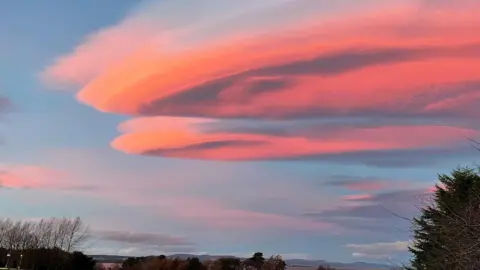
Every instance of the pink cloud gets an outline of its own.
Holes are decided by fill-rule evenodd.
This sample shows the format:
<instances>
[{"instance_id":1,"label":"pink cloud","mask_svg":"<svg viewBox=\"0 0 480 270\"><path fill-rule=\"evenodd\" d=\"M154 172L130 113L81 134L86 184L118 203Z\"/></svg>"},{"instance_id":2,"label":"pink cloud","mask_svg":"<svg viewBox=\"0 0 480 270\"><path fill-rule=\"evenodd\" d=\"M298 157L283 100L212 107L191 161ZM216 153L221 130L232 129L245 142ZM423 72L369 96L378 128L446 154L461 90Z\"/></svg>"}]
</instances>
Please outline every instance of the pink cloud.
<instances>
[{"instance_id":1,"label":"pink cloud","mask_svg":"<svg viewBox=\"0 0 480 270\"><path fill-rule=\"evenodd\" d=\"M161 210L174 217L181 219L199 223L210 228L227 229L259 229L274 228L287 229L310 230L323 230L331 228L331 224L324 222L312 221L304 218L287 216L276 214L251 211L226 207L214 200L205 198L185 197L171 197L163 198L159 203L159 209L168 209L166 210Z\"/></svg>"},{"instance_id":2,"label":"pink cloud","mask_svg":"<svg viewBox=\"0 0 480 270\"><path fill-rule=\"evenodd\" d=\"M376 191L381 190L387 187L387 183L385 182L375 181L371 181L365 180L367 181L363 181L353 182L345 184L346 189L361 191Z\"/></svg>"},{"instance_id":3,"label":"pink cloud","mask_svg":"<svg viewBox=\"0 0 480 270\"><path fill-rule=\"evenodd\" d=\"M320 138L289 137L240 133L226 133L202 132L200 127L195 131L195 120L178 118L154 117L134 120L123 124L119 130L129 132L112 141L112 148L131 154L144 154L175 157L222 160L244 160L277 158L300 157L325 154L334 154L361 151L403 149L409 149L425 147L440 147L450 144L455 144L461 136L474 137L479 133L473 130L444 126L386 126L375 128L360 128L331 132L325 131Z\"/></svg>"},{"instance_id":4,"label":"pink cloud","mask_svg":"<svg viewBox=\"0 0 480 270\"><path fill-rule=\"evenodd\" d=\"M460 82L479 79L474 71L479 64L475 58L468 59L469 53L459 48L464 45L475 44L480 41L473 34L479 27L479 20L470 12L465 11L451 14L447 17L428 12L420 17L410 9L398 11L381 11L389 15L374 14L359 17L357 23L334 21L328 29L318 27L314 24L299 27L294 31L286 31L275 36L248 38L239 37L201 46L196 49L174 53L167 53L156 50L137 50L89 81L78 94L79 100L102 111L139 115L141 109L154 102L165 102L159 109L158 114L175 114L188 113L218 117L238 116L277 117L297 111L316 108L335 112L373 108L379 109L410 102L422 91L438 91L427 87L431 85ZM366 53L372 62L364 69L326 78L315 74L293 75L279 74L281 79L294 81L292 86L279 91L256 94L254 99L248 91L248 83L255 74L255 70L335 55L343 51L350 53ZM205 83L227 78L247 72L254 74L235 80L233 86L223 89L213 107L207 102L190 104L168 103L169 96L181 94ZM411 16L424 20L424 34L406 36L400 30L413 20ZM375 64L374 58L384 50L405 50L404 56ZM72 54L70 59L83 59L80 55ZM390 86L390 91L379 91L384 86ZM98 42L105 46L110 44L99 38ZM71 67L73 71L77 66L73 63L64 67ZM276 100L276 106L271 107L271 100ZM449 27L443 24L444 20L449 20ZM239 98L239 94L246 95L247 99ZM375 25L384 25L384 27L371 28ZM92 64L96 57L92 51ZM59 79L69 79L58 74ZM334 63L330 63L331 69L335 68ZM150 39L144 39L146 45ZM435 92L432 98L435 103Z\"/></svg>"},{"instance_id":5,"label":"pink cloud","mask_svg":"<svg viewBox=\"0 0 480 270\"><path fill-rule=\"evenodd\" d=\"M14 166L9 166L3 169L0 175L1 177L1 183L2 187L15 188L42 188L49 187L53 185L58 184L61 179L65 177L64 173L46 168L37 166L33 166L13 165Z\"/></svg>"},{"instance_id":6,"label":"pink cloud","mask_svg":"<svg viewBox=\"0 0 480 270\"><path fill-rule=\"evenodd\" d=\"M115 27L104 29L90 35L86 38L86 42L75 48L71 55L67 55L57 58L52 65L40 74L42 80L49 84L71 85L76 86L86 84L116 64L123 61L136 51L144 48L150 45L161 45L161 40L157 34L158 25L154 25L152 21L135 19L136 20L125 20Z\"/></svg>"},{"instance_id":7,"label":"pink cloud","mask_svg":"<svg viewBox=\"0 0 480 270\"><path fill-rule=\"evenodd\" d=\"M119 129L123 134L111 142L112 147L125 153L214 160L251 160L292 158L360 152L455 147L463 137L475 137L480 134L474 127L470 128L433 124L425 120L458 117L478 120L478 113L473 109L479 100L480 76L477 71L480 67L479 52L480 38L476 34L480 29L480 18L469 8L459 8L447 13L421 8L416 4L355 14L346 19L315 19L287 27L270 35L236 33L185 47L170 33L159 39L160 30L147 21L128 20L94 35L71 54L63 57L45 71L45 76L54 81L78 84L81 89L77 93L78 100L101 111L136 116L157 116L159 117L134 119L120 125ZM356 127L349 130L337 131L322 130L313 136L206 131L196 126L229 118L276 119L342 117L368 117L393 116L408 119L410 124L397 125L389 123L369 128ZM111 52L105 61L98 63L99 56L107 48ZM184 49L166 50L163 46L171 48L177 45ZM183 37L194 34L183 30ZM427 122L419 126L417 119ZM197 118L178 118L189 115ZM197 117L209 117L205 121Z\"/></svg>"},{"instance_id":8,"label":"pink cloud","mask_svg":"<svg viewBox=\"0 0 480 270\"><path fill-rule=\"evenodd\" d=\"M290 216L265 212L253 211L226 206L221 202L211 198L192 196L178 195L180 196L163 195L160 199L155 196L148 196L142 195L125 190L102 190L102 192L93 195L100 196L105 199L124 205L139 207L144 209L148 209L149 213L168 217L174 220L195 224L201 227L226 230L233 230L231 229L244 230L281 229L289 229L313 231L322 231L328 229L332 229L331 224L327 222L315 221L299 216Z\"/></svg>"},{"instance_id":9,"label":"pink cloud","mask_svg":"<svg viewBox=\"0 0 480 270\"><path fill-rule=\"evenodd\" d=\"M342 196L342 199L347 201L351 201L366 200L371 199L374 197L370 194L356 194L352 195L348 195Z\"/></svg>"},{"instance_id":10,"label":"pink cloud","mask_svg":"<svg viewBox=\"0 0 480 270\"><path fill-rule=\"evenodd\" d=\"M4 165L0 167L0 187L18 189L43 189L68 190L88 190L96 188L95 186L91 186L79 184L75 184L71 179L70 175L63 171L39 166L19 165Z\"/></svg>"}]
</instances>

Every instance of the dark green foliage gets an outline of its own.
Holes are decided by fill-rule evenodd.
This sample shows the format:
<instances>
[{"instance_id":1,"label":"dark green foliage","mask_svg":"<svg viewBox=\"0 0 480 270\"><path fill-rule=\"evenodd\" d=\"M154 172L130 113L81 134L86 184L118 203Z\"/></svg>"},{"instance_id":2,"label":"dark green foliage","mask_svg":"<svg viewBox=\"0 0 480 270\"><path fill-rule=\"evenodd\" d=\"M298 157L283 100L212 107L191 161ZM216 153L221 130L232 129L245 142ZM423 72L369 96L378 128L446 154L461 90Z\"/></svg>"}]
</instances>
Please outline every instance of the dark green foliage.
<instances>
[{"instance_id":1,"label":"dark green foliage","mask_svg":"<svg viewBox=\"0 0 480 270\"><path fill-rule=\"evenodd\" d=\"M201 261L196 257L192 257L194 258L188 258L186 261L186 270L203 270L204 268L204 266Z\"/></svg>"},{"instance_id":2,"label":"dark green foliage","mask_svg":"<svg viewBox=\"0 0 480 270\"><path fill-rule=\"evenodd\" d=\"M73 252L70 256L68 263L69 267L69 269L74 270L92 270L94 269L96 264L95 260L90 257L87 256L81 252Z\"/></svg>"},{"instance_id":3,"label":"dark green foliage","mask_svg":"<svg viewBox=\"0 0 480 270\"><path fill-rule=\"evenodd\" d=\"M145 257L130 257L123 262L121 267L124 269L130 269L135 268L135 267L140 265L145 262L147 258Z\"/></svg>"},{"instance_id":4,"label":"dark green foliage","mask_svg":"<svg viewBox=\"0 0 480 270\"><path fill-rule=\"evenodd\" d=\"M466 168L458 168L449 175L439 175L439 182L433 195L431 203L423 208L421 216L413 220L414 243L410 250L413 255L410 270L427 270L480 269L480 247L478 241L480 237L480 176L478 171Z\"/></svg>"},{"instance_id":5,"label":"dark green foliage","mask_svg":"<svg viewBox=\"0 0 480 270\"><path fill-rule=\"evenodd\" d=\"M217 264L219 265L220 270L235 270L240 268L241 263L240 259L236 258L221 258L217 260Z\"/></svg>"}]
</instances>

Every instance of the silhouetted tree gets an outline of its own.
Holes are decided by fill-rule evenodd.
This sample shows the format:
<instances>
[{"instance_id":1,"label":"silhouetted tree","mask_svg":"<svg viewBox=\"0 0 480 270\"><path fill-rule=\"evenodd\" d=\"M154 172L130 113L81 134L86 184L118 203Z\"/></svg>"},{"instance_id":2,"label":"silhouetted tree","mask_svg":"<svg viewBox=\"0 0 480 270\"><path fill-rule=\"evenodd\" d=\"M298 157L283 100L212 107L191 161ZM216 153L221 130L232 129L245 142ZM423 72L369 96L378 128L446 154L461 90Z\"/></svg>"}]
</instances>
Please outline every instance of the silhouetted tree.
<instances>
[{"instance_id":1,"label":"silhouetted tree","mask_svg":"<svg viewBox=\"0 0 480 270\"><path fill-rule=\"evenodd\" d=\"M192 257L194 258L188 258L186 261L186 270L204 270L204 266L201 261L196 257Z\"/></svg>"},{"instance_id":2,"label":"silhouetted tree","mask_svg":"<svg viewBox=\"0 0 480 270\"><path fill-rule=\"evenodd\" d=\"M224 258L220 258L214 262L212 267L213 269L214 270L237 270L241 267L241 263L240 259L231 257L226 257Z\"/></svg>"},{"instance_id":3,"label":"silhouetted tree","mask_svg":"<svg viewBox=\"0 0 480 270\"><path fill-rule=\"evenodd\" d=\"M91 270L95 269L96 261L92 258L87 256L81 252L73 252L70 256L69 260L68 261L68 269L75 270Z\"/></svg>"},{"instance_id":4,"label":"silhouetted tree","mask_svg":"<svg viewBox=\"0 0 480 270\"><path fill-rule=\"evenodd\" d=\"M252 257L248 259L243 262L244 268L246 268L261 269L265 261L264 257L262 252L255 252Z\"/></svg>"},{"instance_id":5,"label":"silhouetted tree","mask_svg":"<svg viewBox=\"0 0 480 270\"><path fill-rule=\"evenodd\" d=\"M130 257L123 261L123 262L121 266L122 269L133 269L139 266L146 261L146 258L144 257Z\"/></svg>"},{"instance_id":6,"label":"silhouetted tree","mask_svg":"<svg viewBox=\"0 0 480 270\"><path fill-rule=\"evenodd\" d=\"M317 270L336 270L336 269L331 267L327 265L321 265L319 266L318 266Z\"/></svg>"},{"instance_id":7,"label":"silhouetted tree","mask_svg":"<svg viewBox=\"0 0 480 270\"><path fill-rule=\"evenodd\" d=\"M439 175L440 185L436 185L436 190L433 195L431 204L423 208L420 218L415 218L413 222L414 242L410 249L413 256L409 269L420 270L450 270L454 269L469 270L480 269L480 225L480 176L477 170L465 168L460 168L453 171L451 175Z\"/></svg>"},{"instance_id":8,"label":"silhouetted tree","mask_svg":"<svg viewBox=\"0 0 480 270\"><path fill-rule=\"evenodd\" d=\"M285 262L280 255L274 255L269 258L263 263L262 270L285 270L286 266L286 264Z\"/></svg>"}]
</instances>

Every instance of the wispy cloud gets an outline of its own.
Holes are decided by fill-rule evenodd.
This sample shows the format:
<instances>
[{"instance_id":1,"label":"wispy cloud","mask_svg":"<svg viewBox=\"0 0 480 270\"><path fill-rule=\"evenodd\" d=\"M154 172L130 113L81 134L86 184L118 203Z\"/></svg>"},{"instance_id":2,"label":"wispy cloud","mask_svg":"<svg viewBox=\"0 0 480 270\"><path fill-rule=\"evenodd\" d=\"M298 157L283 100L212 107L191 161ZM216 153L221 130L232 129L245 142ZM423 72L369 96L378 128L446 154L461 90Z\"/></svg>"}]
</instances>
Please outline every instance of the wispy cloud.
<instances>
[{"instance_id":1,"label":"wispy cloud","mask_svg":"<svg viewBox=\"0 0 480 270\"><path fill-rule=\"evenodd\" d=\"M381 259L386 260L390 259L399 253L408 251L409 241L397 241L395 242L381 242L365 244L348 244L345 246L353 251L352 256L359 258L376 259Z\"/></svg>"},{"instance_id":2,"label":"wispy cloud","mask_svg":"<svg viewBox=\"0 0 480 270\"><path fill-rule=\"evenodd\" d=\"M13 164L0 165L0 188L21 189L46 189L64 191L88 191L97 190L100 188L95 185L88 185L72 181L68 173L60 170L57 170L40 166L19 165Z\"/></svg>"},{"instance_id":3,"label":"wispy cloud","mask_svg":"<svg viewBox=\"0 0 480 270\"><path fill-rule=\"evenodd\" d=\"M332 175L329 180L324 183L328 185L342 187L349 190L356 191L363 191L367 192L378 191L392 186L394 182L374 177L358 177L343 175Z\"/></svg>"},{"instance_id":4,"label":"wispy cloud","mask_svg":"<svg viewBox=\"0 0 480 270\"><path fill-rule=\"evenodd\" d=\"M6 98L8 97L0 96L0 115L3 114L9 110L12 106L10 99Z\"/></svg>"},{"instance_id":5,"label":"wispy cloud","mask_svg":"<svg viewBox=\"0 0 480 270\"><path fill-rule=\"evenodd\" d=\"M410 219L419 214L419 209L429 203L432 192L432 188L427 186L423 187L416 187L412 184L404 183L404 186L410 185L411 189L393 189L389 188L388 191L380 191L375 193L365 194L354 194L342 196L343 202L326 210L303 214L314 220L319 220L332 223L343 229L347 232L355 232L372 233L376 235L383 234L387 236L392 234L403 235L409 235L408 227L411 221Z\"/></svg>"},{"instance_id":6,"label":"wispy cloud","mask_svg":"<svg viewBox=\"0 0 480 270\"><path fill-rule=\"evenodd\" d=\"M119 231L109 230L111 231L93 231L92 234L98 240L110 242L115 242L122 245L123 248L132 249L130 253L137 249L150 250L160 250L164 252L173 252L177 251L190 252L194 250L194 245L189 241L186 238L164 234L139 232Z\"/></svg>"},{"instance_id":7,"label":"wispy cloud","mask_svg":"<svg viewBox=\"0 0 480 270\"><path fill-rule=\"evenodd\" d=\"M246 231L272 229L285 230L314 231L323 231L332 229L331 223L318 221L313 221L305 217L298 215L287 215L258 211L226 206L223 202L216 200L203 197L189 196L163 196L162 200L142 198L138 197L133 198L134 202L125 202L125 197L120 194L112 194L109 198L127 203L134 203L142 205L148 209L153 214L165 216L188 223L192 222L198 226L211 229L224 230L231 230L233 229Z\"/></svg>"}]
</instances>

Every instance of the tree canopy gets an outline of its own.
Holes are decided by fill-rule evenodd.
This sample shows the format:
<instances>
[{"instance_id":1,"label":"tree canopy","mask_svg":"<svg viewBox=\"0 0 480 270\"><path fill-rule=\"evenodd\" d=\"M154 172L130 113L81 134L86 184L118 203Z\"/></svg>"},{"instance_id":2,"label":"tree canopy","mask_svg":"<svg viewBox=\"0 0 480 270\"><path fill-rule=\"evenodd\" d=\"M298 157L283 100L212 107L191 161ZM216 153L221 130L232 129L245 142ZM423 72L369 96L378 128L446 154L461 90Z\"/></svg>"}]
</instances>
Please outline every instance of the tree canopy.
<instances>
[{"instance_id":1,"label":"tree canopy","mask_svg":"<svg viewBox=\"0 0 480 270\"><path fill-rule=\"evenodd\" d=\"M209 260L203 262L199 259L194 257L184 260L176 258L170 258L163 256L157 256L129 258L124 261L121 268L125 270L147 270L151 269L160 270L250 270L285 270L286 264L282 257L278 255L271 256L266 260L261 252L256 252L251 258L245 259L242 262L242 259L233 257L224 257L213 261Z\"/></svg>"},{"instance_id":2,"label":"tree canopy","mask_svg":"<svg viewBox=\"0 0 480 270\"><path fill-rule=\"evenodd\" d=\"M478 170L467 168L458 168L449 175L439 175L439 182L429 204L422 209L421 216L413 220L413 236L414 240L410 250L413 255L409 269L416 270L449 270L458 269L467 270L480 269L480 176Z\"/></svg>"}]
</instances>

